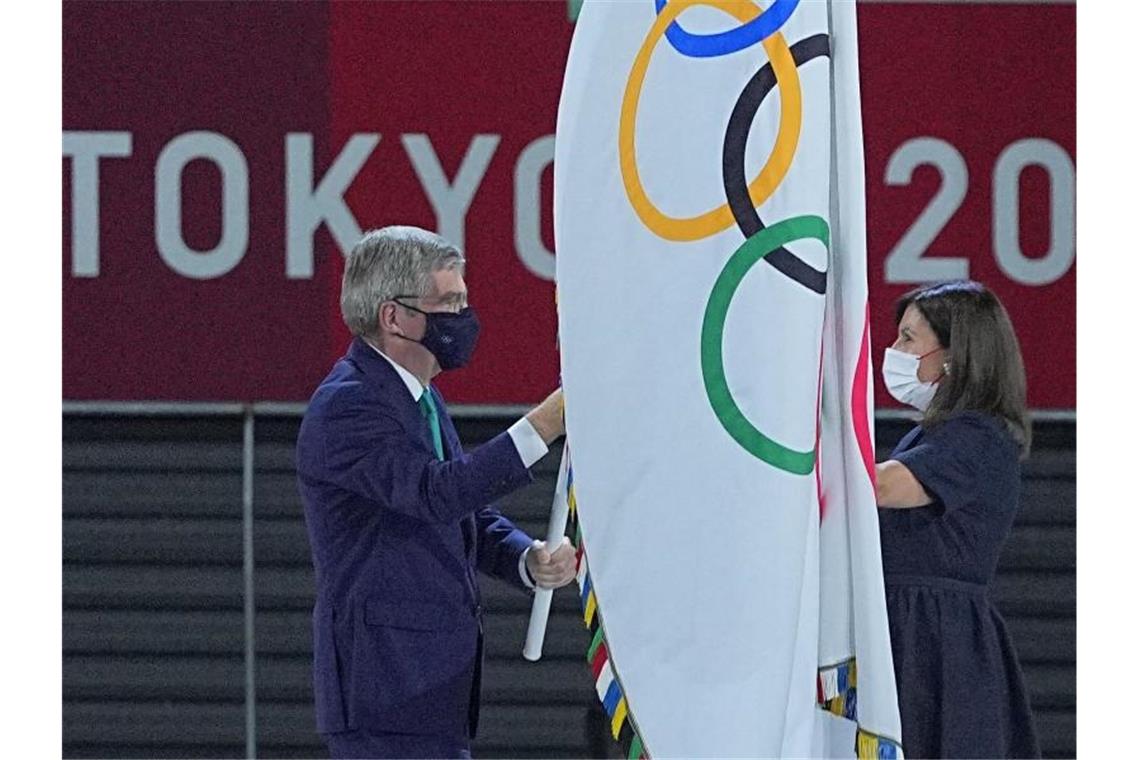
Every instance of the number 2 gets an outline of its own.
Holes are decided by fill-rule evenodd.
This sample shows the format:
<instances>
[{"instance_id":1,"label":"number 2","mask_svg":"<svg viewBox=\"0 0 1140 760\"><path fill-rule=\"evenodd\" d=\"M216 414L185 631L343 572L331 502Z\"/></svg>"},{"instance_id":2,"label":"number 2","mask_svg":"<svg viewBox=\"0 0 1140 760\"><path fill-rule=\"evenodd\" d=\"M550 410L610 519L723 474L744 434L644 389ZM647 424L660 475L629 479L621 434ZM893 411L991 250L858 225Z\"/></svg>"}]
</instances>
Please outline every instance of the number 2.
<instances>
[{"instance_id":1,"label":"number 2","mask_svg":"<svg viewBox=\"0 0 1140 760\"><path fill-rule=\"evenodd\" d=\"M969 259L964 257L922 258L925 252L960 206L966 194L968 183L968 171L964 159L955 147L946 141L930 137L912 138L899 147L892 155L887 165L885 178L886 184L894 186L909 186L915 169L921 165L932 165L941 173L942 182L939 190L919 217L904 234L885 258L885 278L887 282L924 282L967 278L969 274Z\"/></svg>"}]
</instances>

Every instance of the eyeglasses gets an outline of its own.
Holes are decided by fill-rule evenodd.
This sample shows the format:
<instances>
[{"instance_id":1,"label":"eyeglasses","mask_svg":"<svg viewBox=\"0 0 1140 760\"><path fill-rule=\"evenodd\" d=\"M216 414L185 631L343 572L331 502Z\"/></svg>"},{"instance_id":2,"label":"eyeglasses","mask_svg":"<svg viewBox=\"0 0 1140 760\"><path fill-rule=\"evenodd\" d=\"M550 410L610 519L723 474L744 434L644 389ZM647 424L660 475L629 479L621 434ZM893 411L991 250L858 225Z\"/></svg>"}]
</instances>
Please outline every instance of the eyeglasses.
<instances>
[{"instance_id":1,"label":"eyeglasses","mask_svg":"<svg viewBox=\"0 0 1140 760\"><path fill-rule=\"evenodd\" d=\"M400 299L410 299L417 300L424 304L442 307L439 311L458 313L469 306L466 293L437 297L432 297L416 295L393 295L392 300L404 307L422 313L427 313L410 305L401 303Z\"/></svg>"}]
</instances>

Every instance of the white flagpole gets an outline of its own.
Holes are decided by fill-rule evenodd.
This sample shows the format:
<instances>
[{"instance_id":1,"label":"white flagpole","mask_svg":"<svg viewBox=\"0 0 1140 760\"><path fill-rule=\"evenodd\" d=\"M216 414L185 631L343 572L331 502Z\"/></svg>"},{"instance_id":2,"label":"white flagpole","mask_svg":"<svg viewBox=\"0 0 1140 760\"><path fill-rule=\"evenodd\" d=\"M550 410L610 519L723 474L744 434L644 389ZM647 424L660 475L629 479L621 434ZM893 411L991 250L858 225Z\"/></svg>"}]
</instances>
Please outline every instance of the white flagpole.
<instances>
[{"instance_id":1,"label":"white flagpole","mask_svg":"<svg viewBox=\"0 0 1140 760\"><path fill-rule=\"evenodd\" d=\"M541 658L544 639L554 589L536 588L523 653L527 660L535 662ZM569 453L568 447L564 447L552 507L546 538L546 546L552 551L559 546L565 533L569 512L567 497L567 488Z\"/></svg>"}]
</instances>

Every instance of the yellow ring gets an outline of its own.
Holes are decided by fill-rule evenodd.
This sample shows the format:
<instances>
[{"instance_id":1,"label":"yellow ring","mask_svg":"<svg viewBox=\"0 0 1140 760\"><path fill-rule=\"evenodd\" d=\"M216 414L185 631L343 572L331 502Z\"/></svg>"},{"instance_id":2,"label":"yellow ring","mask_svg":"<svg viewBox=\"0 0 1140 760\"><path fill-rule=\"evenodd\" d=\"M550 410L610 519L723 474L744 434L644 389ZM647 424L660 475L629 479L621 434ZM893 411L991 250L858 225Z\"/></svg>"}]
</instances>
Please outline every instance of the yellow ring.
<instances>
[{"instance_id":1,"label":"yellow ring","mask_svg":"<svg viewBox=\"0 0 1140 760\"><path fill-rule=\"evenodd\" d=\"M670 0L663 7L635 59L622 102L619 131L619 156L623 182L630 203L643 223L662 238L675 241L694 241L713 235L733 225L735 221L728 203L694 217L682 218L670 217L655 206L646 194L638 173L634 140L637 109L651 54L670 23L687 8L699 5L714 7L745 23L759 16L762 11L757 7L727 0ZM785 177L797 148L802 116L802 100L797 68L783 35L777 32L764 40L762 44L773 67L780 99L780 118L777 136L770 156L758 175L749 185L749 196L757 208L768 199Z\"/></svg>"}]
</instances>

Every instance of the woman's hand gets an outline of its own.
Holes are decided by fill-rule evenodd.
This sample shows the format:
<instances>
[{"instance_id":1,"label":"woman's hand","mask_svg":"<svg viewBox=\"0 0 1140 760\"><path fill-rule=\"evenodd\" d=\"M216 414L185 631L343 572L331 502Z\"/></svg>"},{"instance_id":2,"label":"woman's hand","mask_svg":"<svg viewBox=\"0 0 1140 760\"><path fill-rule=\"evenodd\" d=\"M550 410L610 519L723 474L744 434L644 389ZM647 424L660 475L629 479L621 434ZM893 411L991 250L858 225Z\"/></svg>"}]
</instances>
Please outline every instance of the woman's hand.
<instances>
[{"instance_id":1,"label":"woman's hand","mask_svg":"<svg viewBox=\"0 0 1140 760\"><path fill-rule=\"evenodd\" d=\"M933 500L907 467L897 460L888 460L876 465L876 500L879 507L890 508L910 508L929 505Z\"/></svg>"}]
</instances>

